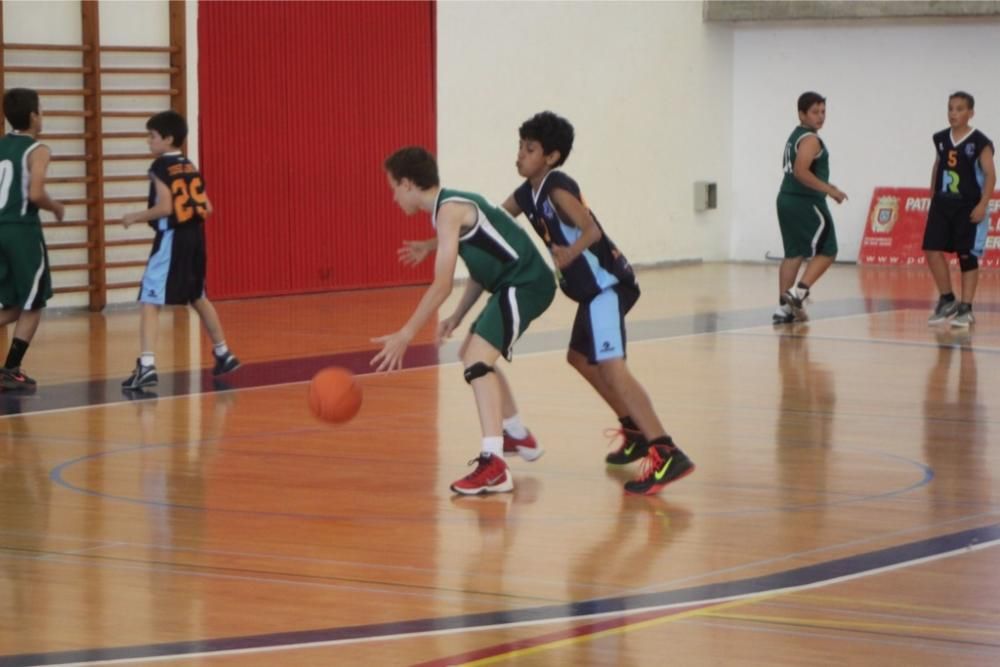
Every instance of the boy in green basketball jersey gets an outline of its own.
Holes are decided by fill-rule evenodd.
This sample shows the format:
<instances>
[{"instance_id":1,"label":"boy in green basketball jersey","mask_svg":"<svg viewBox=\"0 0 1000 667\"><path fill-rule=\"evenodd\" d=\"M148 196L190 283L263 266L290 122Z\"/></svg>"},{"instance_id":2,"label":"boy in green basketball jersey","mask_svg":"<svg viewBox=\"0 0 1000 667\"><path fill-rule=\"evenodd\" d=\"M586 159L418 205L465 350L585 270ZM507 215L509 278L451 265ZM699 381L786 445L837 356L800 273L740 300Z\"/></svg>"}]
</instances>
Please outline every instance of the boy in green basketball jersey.
<instances>
[{"instance_id":1,"label":"boy in green basketball jersey","mask_svg":"<svg viewBox=\"0 0 1000 667\"><path fill-rule=\"evenodd\" d=\"M829 182L829 152L817 133L825 123L825 98L814 92L805 92L798 98L799 125L793 131L785 145L783 164L784 176L777 199L777 213L784 246L784 256L779 273L779 306L771 318L775 325L808 319L803 305L813 285L833 263L838 250L832 216L824 200L829 196L840 204L848 196ZM811 258L800 280L796 282L802 263L807 258Z\"/></svg>"},{"instance_id":2,"label":"boy in green basketball jersey","mask_svg":"<svg viewBox=\"0 0 1000 667\"><path fill-rule=\"evenodd\" d=\"M14 88L4 93L3 104L4 114L13 130L0 140L0 308L0 326L16 321L12 343L4 366L0 371L0 388L7 390L34 390L36 381L24 374L19 367L41 320L41 311L53 294L47 253L38 210L50 210L61 223L64 215L64 206L47 195L44 184L51 153L49 147L36 140L43 126L38 93L32 89Z\"/></svg>"},{"instance_id":3,"label":"boy in green basketball jersey","mask_svg":"<svg viewBox=\"0 0 1000 667\"><path fill-rule=\"evenodd\" d=\"M370 363L382 372L402 368L404 354L412 338L450 295L457 258L462 257L471 275L454 313L439 322L436 335L439 342L454 331L484 290L492 294L458 351L465 368L464 377L474 390L482 431L482 447L473 472L451 484L452 491L466 495L512 491L512 475L503 458L503 425L518 415L507 381L494 365L501 354L510 361L513 345L530 323L547 309L554 297L556 287L553 274L524 230L504 211L477 194L441 188L435 158L422 147L401 148L386 159L384 166L395 201L406 214L429 211L436 234L437 249L433 281L406 324L395 333L372 339L383 346Z\"/></svg>"}]
</instances>

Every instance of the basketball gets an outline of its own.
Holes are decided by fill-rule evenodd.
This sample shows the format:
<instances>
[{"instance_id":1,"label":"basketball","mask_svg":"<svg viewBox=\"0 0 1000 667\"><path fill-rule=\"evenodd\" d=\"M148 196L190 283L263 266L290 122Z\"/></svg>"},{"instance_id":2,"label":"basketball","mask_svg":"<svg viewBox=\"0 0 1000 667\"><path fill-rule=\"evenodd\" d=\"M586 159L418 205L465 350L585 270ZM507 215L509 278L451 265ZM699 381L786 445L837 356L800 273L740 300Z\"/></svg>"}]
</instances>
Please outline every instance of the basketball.
<instances>
[{"instance_id":1,"label":"basketball","mask_svg":"<svg viewBox=\"0 0 1000 667\"><path fill-rule=\"evenodd\" d=\"M362 390L351 371L338 367L329 367L318 372L313 378L310 384L308 398L309 406L314 415L323 420L334 423L343 423L354 417L360 408L362 401Z\"/></svg>"}]
</instances>

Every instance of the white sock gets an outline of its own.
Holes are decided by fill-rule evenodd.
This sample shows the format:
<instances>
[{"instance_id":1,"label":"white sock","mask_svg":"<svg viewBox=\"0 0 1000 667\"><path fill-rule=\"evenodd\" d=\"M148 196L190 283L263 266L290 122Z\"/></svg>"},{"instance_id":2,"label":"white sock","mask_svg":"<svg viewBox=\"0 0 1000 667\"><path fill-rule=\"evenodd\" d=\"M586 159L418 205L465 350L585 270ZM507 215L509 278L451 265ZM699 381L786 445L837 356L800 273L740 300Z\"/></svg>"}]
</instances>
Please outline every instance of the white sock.
<instances>
[{"instance_id":1,"label":"white sock","mask_svg":"<svg viewBox=\"0 0 1000 667\"><path fill-rule=\"evenodd\" d=\"M502 436L498 436L494 437L484 437L482 440L482 452L501 457L503 456L503 440Z\"/></svg>"},{"instance_id":2,"label":"white sock","mask_svg":"<svg viewBox=\"0 0 1000 667\"><path fill-rule=\"evenodd\" d=\"M213 348L214 355L217 357L223 357L230 351L225 341L219 343L214 345Z\"/></svg>"},{"instance_id":3,"label":"white sock","mask_svg":"<svg viewBox=\"0 0 1000 667\"><path fill-rule=\"evenodd\" d=\"M514 416L503 420L503 430L516 439L522 439L528 436L528 431L521 421L519 415L515 414Z\"/></svg>"},{"instance_id":4,"label":"white sock","mask_svg":"<svg viewBox=\"0 0 1000 667\"><path fill-rule=\"evenodd\" d=\"M140 365L144 367L155 366L155 358L154 353L150 352L142 352L140 356Z\"/></svg>"}]
</instances>

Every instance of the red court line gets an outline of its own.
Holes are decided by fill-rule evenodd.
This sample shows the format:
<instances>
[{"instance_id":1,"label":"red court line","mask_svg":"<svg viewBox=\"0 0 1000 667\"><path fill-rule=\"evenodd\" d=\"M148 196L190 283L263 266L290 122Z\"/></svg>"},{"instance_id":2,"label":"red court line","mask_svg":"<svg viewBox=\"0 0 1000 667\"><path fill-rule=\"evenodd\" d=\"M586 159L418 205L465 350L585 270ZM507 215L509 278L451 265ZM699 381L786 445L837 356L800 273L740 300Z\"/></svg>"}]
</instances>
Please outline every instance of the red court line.
<instances>
[{"instance_id":1,"label":"red court line","mask_svg":"<svg viewBox=\"0 0 1000 667\"><path fill-rule=\"evenodd\" d=\"M645 621L685 613L716 604L717 603L698 603L668 610L658 610L622 616L620 615L610 619L581 625L569 629L491 646L443 658L439 658L413 665L410 667L449 667L500 655L518 650L527 649L570 638L583 637L603 631L635 624Z\"/></svg>"}]
</instances>

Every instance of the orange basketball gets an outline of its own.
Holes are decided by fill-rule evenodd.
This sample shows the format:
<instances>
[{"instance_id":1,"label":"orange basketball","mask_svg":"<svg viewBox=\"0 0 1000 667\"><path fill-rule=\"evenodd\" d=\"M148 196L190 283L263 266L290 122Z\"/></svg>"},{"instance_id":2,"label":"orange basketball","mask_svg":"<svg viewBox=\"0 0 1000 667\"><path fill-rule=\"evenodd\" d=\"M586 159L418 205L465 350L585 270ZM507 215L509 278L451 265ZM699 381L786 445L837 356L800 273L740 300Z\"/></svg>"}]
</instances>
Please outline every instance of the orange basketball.
<instances>
[{"instance_id":1,"label":"orange basketball","mask_svg":"<svg viewBox=\"0 0 1000 667\"><path fill-rule=\"evenodd\" d=\"M328 422L343 423L354 417L360 408L362 401L362 389L351 372L341 367L329 367L318 372L311 381L308 397L309 406L314 415Z\"/></svg>"}]
</instances>

